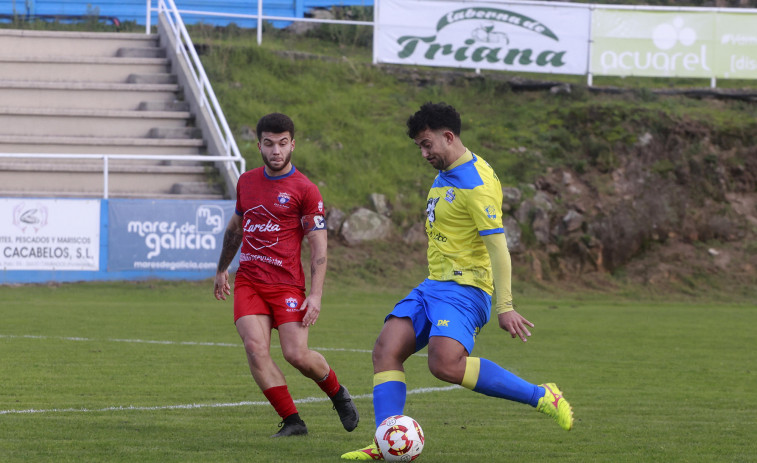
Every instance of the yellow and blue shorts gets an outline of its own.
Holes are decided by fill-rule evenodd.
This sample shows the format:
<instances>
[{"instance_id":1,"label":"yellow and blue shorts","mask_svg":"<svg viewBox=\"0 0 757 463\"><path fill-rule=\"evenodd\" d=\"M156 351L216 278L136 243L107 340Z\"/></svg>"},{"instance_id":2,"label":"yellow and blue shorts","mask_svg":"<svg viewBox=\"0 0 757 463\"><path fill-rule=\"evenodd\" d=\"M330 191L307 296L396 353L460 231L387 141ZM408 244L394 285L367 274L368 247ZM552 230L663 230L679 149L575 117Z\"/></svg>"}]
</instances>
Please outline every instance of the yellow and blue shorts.
<instances>
[{"instance_id":1,"label":"yellow and blue shorts","mask_svg":"<svg viewBox=\"0 0 757 463\"><path fill-rule=\"evenodd\" d=\"M426 279L395 305L393 311L386 317L385 321L392 317L407 317L411 319L414 328L416 340L416 352L425 347L432 336L445 336L456 340L461 343L470 355L475 344L475 337L489 320L491 311L491 295L479 288L460 284L453 281L439 281Z\"/></svg>"}]
</instances>

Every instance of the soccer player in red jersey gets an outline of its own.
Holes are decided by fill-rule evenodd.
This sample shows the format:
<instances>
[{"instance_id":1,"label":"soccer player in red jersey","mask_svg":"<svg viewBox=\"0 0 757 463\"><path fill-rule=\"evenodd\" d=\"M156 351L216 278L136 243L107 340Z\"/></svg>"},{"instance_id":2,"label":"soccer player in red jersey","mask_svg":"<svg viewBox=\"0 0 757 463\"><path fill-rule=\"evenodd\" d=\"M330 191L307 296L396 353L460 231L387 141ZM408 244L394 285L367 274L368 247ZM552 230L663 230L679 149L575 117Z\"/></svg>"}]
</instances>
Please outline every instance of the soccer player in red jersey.
<instances>
[{"instance_id":1,"label":"soccer player in red jersey","mask_svg":"<svg viewBox=\"0 0 757 463\"><path fill-rule=\"evenodd\" d=\"M290 162L295 146L293 121L285 114L273 113L261 118L256 127L258 146L265 166L242 173L237 184L236 212L227 225L214 283L214 296L221 301L231 294L228 269L241 244L240 264L234 282L234 318L236 327L245 347L251 373L255 381L281 418L280 430L271 437L307 435L307 427L299 415L282 372L270 356L271 331L277 328L283 357L305 376L314 380L331 400L345 429L350 432L357 427L359 415L347 389L339 383L336 375L322 355L308 347L308 330L319 317L327 259L327 232L325 226L323 200L317 187ZM300 257L302 240L306 235L311 249L311 287L308 296Z\"/></svg>"}]
</instances>

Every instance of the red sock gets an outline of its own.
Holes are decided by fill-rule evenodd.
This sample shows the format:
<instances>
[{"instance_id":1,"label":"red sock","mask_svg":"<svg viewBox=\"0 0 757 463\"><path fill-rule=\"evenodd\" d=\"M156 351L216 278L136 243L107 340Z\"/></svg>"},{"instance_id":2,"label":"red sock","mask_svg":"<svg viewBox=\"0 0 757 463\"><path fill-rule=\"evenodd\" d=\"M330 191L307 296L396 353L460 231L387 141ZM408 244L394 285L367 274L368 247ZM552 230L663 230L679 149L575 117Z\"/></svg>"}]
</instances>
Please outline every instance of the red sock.
<instances>
[{"instance_id":1,"label":"red sock","mask_svg":"<svg viewBox=\"0 0 757 463\"><path fill-rule=\"evenodd\" d=\"M339 383L336 375L334 371L330 368L329 372L325 378L321 380L316 382L319 387L326 393L328 397L333 397L339 391L341 387Z\"/></svg>"},{"instance_id":2,"label":"red sock","mask_svg":"<svg viewBox=\"0 0 757 463\"><path fill-rule=\"evenodd\" d=\"M297 413L297 409L290 394L286 385L269 388L263 391L264 395L272 405L281 418L284 419L293 414Z\"/></svg>"}]
</instances>

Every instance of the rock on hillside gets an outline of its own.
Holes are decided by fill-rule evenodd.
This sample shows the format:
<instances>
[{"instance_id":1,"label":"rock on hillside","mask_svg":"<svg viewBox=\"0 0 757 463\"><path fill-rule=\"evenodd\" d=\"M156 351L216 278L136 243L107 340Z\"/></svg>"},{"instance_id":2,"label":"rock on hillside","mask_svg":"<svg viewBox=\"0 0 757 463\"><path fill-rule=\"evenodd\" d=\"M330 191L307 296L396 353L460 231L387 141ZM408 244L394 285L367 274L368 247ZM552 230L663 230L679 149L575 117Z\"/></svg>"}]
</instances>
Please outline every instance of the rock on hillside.
<instances>
[{"instance_id":1,"label":"rock on hillside","mask_svg":"<svg viewBox=\"0 0 757 463\"><path fill-rule=\"evenodd\" d=\"M642 132L634 145L613 147L612 165L595 164L581 173L568 167L551 169L532 184L533 194L514 208L512 214L530 235L527 251L536 278L565 278L593 272L623 272L636 281L650 283L682 280L693 274L724 272L754 281L757 259L757 147L737 144L727 147L710 142L704 127L671 127L670 133L653 134Z\"/></svg>"},{"instance_id":2,"label":"rock on hillside","mask_svg":"<svg viewBox=\"0 0 757 463\"><path fill-rule=\"evenodd\" d=\"M634 143L613 147L612 162L589 163L580 169L565 167L549 169L532 184L503 188L503 220L510 249L517 266L536 280L572 280L609 273L621 273L637 283L658 284L686 281L692 276L718 274L749 285L757 282L757 146L732 146L727 149L710 142L704 128L676 127L672 132L653 135L646 131L637 136ZM349 246L368 241L400 240L411 245L426 241L422 223L417 223L400 230L392 230L388 203L383 195L372 195L373 209L360 208L348 214L333 208L328 215L329 230ZM698 150L692 154L692 145Z\"/></svg>"}]
</instances>

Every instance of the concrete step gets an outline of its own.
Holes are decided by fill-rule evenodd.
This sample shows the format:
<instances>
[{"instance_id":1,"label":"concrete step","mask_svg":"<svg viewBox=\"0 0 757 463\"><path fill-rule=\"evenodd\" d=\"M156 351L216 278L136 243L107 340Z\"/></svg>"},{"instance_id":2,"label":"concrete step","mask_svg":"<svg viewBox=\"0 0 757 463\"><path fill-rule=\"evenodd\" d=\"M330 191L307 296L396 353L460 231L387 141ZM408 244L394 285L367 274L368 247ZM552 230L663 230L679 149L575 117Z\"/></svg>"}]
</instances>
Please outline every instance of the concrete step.
<instances>
[{"instance_id":1,"label":"concrete step","mask_svg":"<svg viewBox=\"0 0 757 463\"><path fill-rule=\"evenodd\" d=\"M0 56L0 80L38 80L42 78L47 81L105 82L124 83L133 75L148 75L157 74L163 76L170 70L170 62L165 58L131 58L91 57L14 57ZM175 77L173 81L166 80L149 82L144 79L140 82L133 83L176 83Z\"/></svg>"},{"instance_id":2,"label":"concrete step","mask_svg":"<svg viewBox=\"0 0 757 463\"><path fill-rule=\"evenodd\" d=\"M223 187L218 184L212 184L207 181L201 182L180 182L173 185L171 189L171 193L183 195L223 195Z\"/></svg>"},{"instance_id":3,"label":"concrete step","mask_svg":"<svg viewBox=\"0 0 757 463\"><path fill-rule=\"evenodd\" d=\"M152 129L157 127L176 128L191 126L192 118L190 112L178 111L135 111L79 109L9 108L0 108L0 135L76 136L120 137L125 138L147 137Z\"/></svg>"},{"instance_id":4,"label":"concrete step","mask_svg":"<svg viewBox=\"0 0 757 463\"><path fill-rule=\"evenodd\" d=\"M103 174L101 170L90 172L25 171L0 171L0 183L2 189L21 192L40 191L86 192L92 194L101 195L103 188ZM137 192L171 194L175 183L206 181L206 174L158 173L134 172L114 172L109 175L109 192L114 193Z\"/></svg>"},{"instance_id":5,"label":"concrete step","mask_svg":"<svg viewBox=\"0 0 757 463\"><path fill-rule=\"evenodd\" d=\"M104 165L102 160L96 159L46 159L42 160L6 159L0 158L0 175L9 172L47 172L70 173L97 173L102 174ZM108 165L108 170L110 174L129 173L160 174L184 174L205 176L207 170L205 166L199 165L192 165L154 164L150 161L130 160L111 160Z\"/></svg>"},{"instance_id":6,"label":"concrete step","mask_svg":"<svg viewBox=\"0 0 757 463\"><path fill-rule=\"evenodd\" d=\"M140 84L177 84L178 80L176 75L168 73L159 73L141 74L135 73L128 76L126 80L127 83Z\"/></svg>"},{"instance_id":7,"label":"concrete step","mask_svg":"<svg viewBox=\"0 0 757 463\"><path fill-rule=\"evenodd\" d=\"M0 135L0 153L92 154L165 154L192 155L205 154L205 142L199 138L130 138L108 137L85 137L10 135Z\"/></svg>"},{"instance_id":8,"label":"concrete step","mask_svg":"<svg viewBox=\"0 0 757 463\"><path fill-rule=\"evenodd\" d=\"M72 56L116 56L120 49L143 48L157 48L159 41L157 34L69 32L24 30L0 29L0 49L5 54L26 57L43 55Z\"/></svg>"},{"instance_id":9,"label":"concrete step","mask_svg":"<svg viewBox=\"0 0 757 463\"><path fill-rule=\"evenodd\" d=\"M184 101L141 101L136 110L145 111L182 111L186 112L190 111L190 106L188 102Z\"/></svg>"},{"instance_id":10,"label":"concrete step","mask_svg":"<svg viewBox=\"0 0 757 463\"><path fill-rule=\"evenodd\" d=\"M229 199L222 194L205 194L167 193L144 192L132 191L109 191L109 198L128 199L170 199L193 200L218 200ZM103 198L102 188L96 192L87 192L51 190L31 190L23 191L9 190L5 189L0 186L0 197L26 197L49 198L75 198L79 199L92 198Z\"/></svg>"},{"instance_id":11,"label":"concrete step","mask_svg":"<svg viewBox=\"0 0 757 463\"><path fill-rule=\"evenodd\" d=\"M146 48L142 47L138 48L132 47L129 48L125 47L117 50L116 55L118 57L141 58L166 58L167 54L165 49L160 47L150 48Z\"/></svg>"},{"instance_id":12,"label":"concrete step","mask_svg":"<svg viewBox=\"0 0 757 463\"><path fill-rule=\"evenodd\" d=\"M201 129L194 127L171 128L165 127L158 127L150 130L148 137L160 139L178 139L183 138L194 139L202 137L202 133Z\"/></svg>"},{"instance_id":13,"label":"concrete step","mask_svg":"<svg viewBox=\"0 0 757 463\"><path fill-rule=\"evenodd\" d=\"M0 104L7 107L84 109L89 108L135 110L145 103L152 104L158 102L172 102L179 101L181 90L179 84L140 84L85 82L65 82L0 80Z\"/></svg>"}]
</instances>

